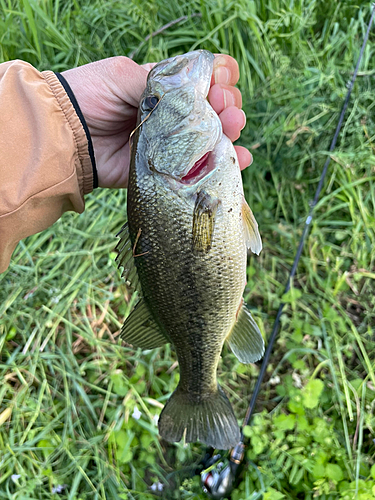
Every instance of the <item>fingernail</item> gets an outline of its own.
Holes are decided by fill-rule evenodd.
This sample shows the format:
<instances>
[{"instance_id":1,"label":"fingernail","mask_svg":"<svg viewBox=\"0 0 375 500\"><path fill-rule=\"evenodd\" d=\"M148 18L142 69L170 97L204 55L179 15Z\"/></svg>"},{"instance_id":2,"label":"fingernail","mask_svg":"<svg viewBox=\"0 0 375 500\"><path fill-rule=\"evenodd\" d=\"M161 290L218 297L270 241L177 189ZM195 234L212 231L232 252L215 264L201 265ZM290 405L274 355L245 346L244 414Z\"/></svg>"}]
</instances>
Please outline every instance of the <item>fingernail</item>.
<instances>
[{"instance_id":1,"label":"fingernail","mask_svg":"<svg viewBox=\"0 0 375 500\"><path fill-rule=\"evenodd\" d=\"M229 84L230 80L230 72L228 68L224 66L217 66L214 70L214 77L215 83L228 84Z\"/></svg>"},{"instance_id":2,"label":"fingernail","mask_svg":"<svg viewBox=\"0 0 375 500\"><path fill-rule=\"evenodd\" d=\"M224 109L230 106L236 105L235 104L235 100L233 95L230 91L223 89L224 108Z\"/></svg>"},{"instance_id":3,"label":"fingernail","mask_svg":"<svg viewBox=\"0 0 375 500\"><path fill-rule=\"evenodd\" d=\"M242 112L244 120L244 123L242 127L241 128L242 131L246 125L246 116L245 112L241 109L240 111Z\"/></svg>"}]
</instances>

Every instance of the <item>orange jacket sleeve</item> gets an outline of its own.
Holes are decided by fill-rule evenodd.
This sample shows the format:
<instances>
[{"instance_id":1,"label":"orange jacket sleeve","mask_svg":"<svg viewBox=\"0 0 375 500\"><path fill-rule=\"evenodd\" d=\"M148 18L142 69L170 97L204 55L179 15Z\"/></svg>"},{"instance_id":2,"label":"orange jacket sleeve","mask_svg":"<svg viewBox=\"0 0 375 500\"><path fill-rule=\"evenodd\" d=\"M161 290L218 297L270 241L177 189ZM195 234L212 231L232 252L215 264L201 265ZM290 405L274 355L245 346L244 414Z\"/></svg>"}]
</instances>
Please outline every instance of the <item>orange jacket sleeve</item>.
<instances>
[{"instance_id":1,"label":"orange jacket sleeve","mask_svg":"<svg viewBox=\"0 0 375 500\"><path fill-rule=\"evenodd\" d=\"M29 64L21 61L12 61L0 64L0 273L8 267L12 253L20 240L45 229L51 225L65 212L71 210L81 213L84 209L84 195L92 191L94 181L93 166L89 152L89 139L74 106L56 75L52 71L39 72Z\"/></svg>"}]
</instances>

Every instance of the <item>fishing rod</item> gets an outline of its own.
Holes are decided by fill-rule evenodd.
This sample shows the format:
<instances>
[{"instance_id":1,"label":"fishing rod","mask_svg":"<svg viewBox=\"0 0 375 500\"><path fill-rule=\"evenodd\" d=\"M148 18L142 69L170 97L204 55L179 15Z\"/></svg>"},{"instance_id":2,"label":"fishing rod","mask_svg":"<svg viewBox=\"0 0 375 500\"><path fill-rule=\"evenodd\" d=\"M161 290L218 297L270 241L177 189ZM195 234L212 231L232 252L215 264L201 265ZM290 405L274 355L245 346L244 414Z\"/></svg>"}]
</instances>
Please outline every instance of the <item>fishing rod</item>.
<instances>
[{"instance_id":1,"label":"fishing rod","mask_svg":"<svg viewBox=\"0 0 375 500\"><path fill-rule=\"evenodd\" d=\"M214 455L214 449L209 448L198 466L196 473L201 475L202 490L212 499L220 500L228 496L234 487L245 456L245 437L243 433L244 427L249 424L254 412L255 406L273 347L279 331L280 319L285 305L282 301L279 307L255 387L242 425L240 442L232 449L226 457L220 454ZM313 213L321 192L331 158L329 153L325 162L317 189L308 215L306 219L303 231L288 279L285 288L284 295L288 292L297 269L305 242L313 217ZM338 123L329 150L330 154L334 150L342 125L354 84L368 39L375 13L375 3L373 3L371 15L353 76L349 83L347 93L341 111Z\"/></svg>"}]
</instances>

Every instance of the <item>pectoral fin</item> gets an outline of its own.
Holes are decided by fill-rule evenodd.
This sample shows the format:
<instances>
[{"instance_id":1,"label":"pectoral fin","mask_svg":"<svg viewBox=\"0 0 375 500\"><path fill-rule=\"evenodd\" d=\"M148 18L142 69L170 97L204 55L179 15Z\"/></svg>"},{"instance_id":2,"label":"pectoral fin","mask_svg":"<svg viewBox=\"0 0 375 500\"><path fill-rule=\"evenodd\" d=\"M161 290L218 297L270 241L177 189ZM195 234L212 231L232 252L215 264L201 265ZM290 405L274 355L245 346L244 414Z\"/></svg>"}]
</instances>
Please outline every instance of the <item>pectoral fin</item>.
<instances>
[{"instance_id":1,"label":"pectoral fin","mask_svg":"<svg viewBox=\"0 0 375 500\"><path fill-rule=\"evenodd\" d=\"M123 271L121 275L132 287L135 290L141 291L140 286L139 279L133 255L133 250L129 233L128 224L127 222L116 236L120 236L120 240L117 245L115 249L118 253L118 254L115 260L118 264L118 268L123 267Z\"/></svg>"},{"instance_id":2,"label":"pectoral fin","mask_svg":"<svg viewBox=\"0 0 375 500\"><path fill-rule=\"evenodd\" d=\"M262 249L262 243L258 228L257 222L249 206L243 197L242 210L242 214L245 228L246 242L246 247L254 253L258 255Z\"/></svg>"},{"instance_id":3,"label":"pectoral fin","mask_svg":"<svg viewBox=\"0 0 375 500\"><path fill-rule=\"evenodd\" d=\"M125 321L121 331L121 338L130 344L136 347L140 347L146 349L151 349L162 346L170 341L163 333L153 318L149 309L144 300L142 298L136 305L132 312Z\"/></svg>"},{"instance_id":4,"label":"pectoral fin","mask_svg":"<svg viewBox=\"0 0 375 500\"><path fill-rule=\"evenodd\" d=\"M207 252L211 247L215 224L215 217L219 201L217 198L213 198L205 192L203 191L198 193L194 209L192 234L193 238L193 248L197 251Z\"/></svg>"},{"instance_id":5,"label":"pectoral fin","mask_svg":"<svg viewBox=\"0 0 375 500\"><path fill-rule=\"evenodd\" d=\"M263 356L264 350L264 342L262 336L258 327L250 312L245 305L241 305L236 322L227 338L227 340L232 351L236 356L240 362L247 364L257 361Z\"/></svg>"}]
</instances>

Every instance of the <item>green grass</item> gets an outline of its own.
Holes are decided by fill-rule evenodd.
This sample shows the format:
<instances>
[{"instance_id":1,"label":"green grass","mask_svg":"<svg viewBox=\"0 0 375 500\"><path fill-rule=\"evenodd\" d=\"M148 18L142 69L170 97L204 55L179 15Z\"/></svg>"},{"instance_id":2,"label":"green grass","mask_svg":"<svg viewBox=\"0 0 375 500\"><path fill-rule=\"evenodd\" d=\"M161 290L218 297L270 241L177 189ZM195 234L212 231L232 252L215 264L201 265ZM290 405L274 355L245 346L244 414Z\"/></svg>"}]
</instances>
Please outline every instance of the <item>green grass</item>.
<instances>
[{"instance_id":1,"label":"green grass","mask_svg":"<svg viewBox=\"0 0 375 500\"><path fill-rule=\"evenodd\" d=\"M159 442L155 419L178 381L175 355L169 347L142 353L122 346L119 337L120 326L136 300L121 280L114 263L115 236L125 220L126 191L98 190L86 198L86 211L81 215L67 213L53 227L20 243L8 271L0 276L0 499L144 499L157 497L149 485L164 483L163 499L203 499L198 480L191 473L204 448L198 444L186 447ZM259 223L264 245L261 256L250 258L245 296L266 338L270 334L301 232L335 128L348 81L354 69L370 13L370 2L338 2L293 0L173 2L135 0L131 2L0 0L0 60L25 59L40 69L61 70L104 57L134 53L136 62L154 61L198 47L231 54L239 61L247 126L239 142L252 150L255 162L243 174L245 193ZM231 500L280 499L372 499L375 495L375 201L374 38L371 34L338 145L334 154L296 277L282 320L283 328L272 355L252 426L245 430L250 440L243 480ZM243 366L225 347L219 377L230 398L238 419L244 415L260 366ZM189 14L201 14L182 21L144 42L146 37L170 21ZM142 414L138 420L132 417L136 407ZM53 493L59 484L64 486L60 493Z\"/></svg>"}]
</instances>

